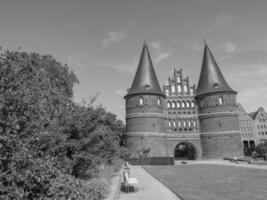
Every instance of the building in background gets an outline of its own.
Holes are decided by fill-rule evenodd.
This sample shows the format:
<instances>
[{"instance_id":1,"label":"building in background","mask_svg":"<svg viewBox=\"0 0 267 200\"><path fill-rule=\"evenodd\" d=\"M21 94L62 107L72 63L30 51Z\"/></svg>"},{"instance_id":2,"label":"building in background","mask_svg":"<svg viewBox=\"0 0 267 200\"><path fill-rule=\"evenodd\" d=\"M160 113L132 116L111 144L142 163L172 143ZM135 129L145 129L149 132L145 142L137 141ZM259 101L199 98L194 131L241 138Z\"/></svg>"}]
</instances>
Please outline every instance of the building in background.
<instances>
[{"instance_id":1,"label":"building in background","mask_svg":"<svg viewBox=\"0 0 267 200\"><path fill-rule=\"evenodd\" d=\"M265 108L259 107L257 111L250 113L249 115L252 119L254 123L255 127L255 133L258 137L258 141L260 142L264 142L267 141L267 115L264 109Z\"/></svg>"},{"instance_id":2,"label":"building in background","mask_svg":"<svg viewBox=\"0 0 267 200\"><path fill-rule=\"evenodd\" d=\"M259 139L258 132L255 125L254 121L245 110L241 104L239 103L237 108L239 115L239 121L241 133L241 139L242 139L244 155L251 155L252 152L255 151L255 148L258 143L259 143Z\"/></svg>"}]
</instances>

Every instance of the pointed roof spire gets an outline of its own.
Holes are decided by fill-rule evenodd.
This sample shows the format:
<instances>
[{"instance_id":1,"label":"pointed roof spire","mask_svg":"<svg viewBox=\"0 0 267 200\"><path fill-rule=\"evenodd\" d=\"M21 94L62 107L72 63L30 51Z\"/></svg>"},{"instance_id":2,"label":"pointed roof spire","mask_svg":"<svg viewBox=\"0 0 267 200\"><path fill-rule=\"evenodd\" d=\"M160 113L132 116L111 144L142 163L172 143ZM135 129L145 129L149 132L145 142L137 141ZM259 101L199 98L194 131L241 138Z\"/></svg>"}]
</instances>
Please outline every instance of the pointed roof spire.
<instances>
[{"instance_id":1,"label":"pointed roof spire","mask_svg":"<svg viewBox=\"0 0 267 200\"><path fill-rule=\"evenodd\" d=\"M154 94L164 96L164 95L161 90L161 88L158 82L151 59L146 41L144 39L144 43L140 59L136 73L131 87L128 92L128 93L125 97L132 94Z\"/></svg>"},{"instance_id":2,"label":"pointed roof spire","mask_svg":"<svg viewBox=\"0 0 267 200\"><path fill-rule=\"evenodd\" d=\"M204 35L203 37L203 41L205 46L207 45L206 39Z\"/></svg>"},{"instance_id":3,"label":"pointed roof spire","mask_svg":"<svg viewBox=\"0 0 267 200\"><path fill-rule=\"evenodd\" d=\"M204 46L205 44L204 51L202 67L198 84L196 92L197 95L214 92L223 92L228 91L237 93L227 84L227 83L223 76L223 75L212 54L205 40L204 41Z\"/></svg>"}]
</instances>

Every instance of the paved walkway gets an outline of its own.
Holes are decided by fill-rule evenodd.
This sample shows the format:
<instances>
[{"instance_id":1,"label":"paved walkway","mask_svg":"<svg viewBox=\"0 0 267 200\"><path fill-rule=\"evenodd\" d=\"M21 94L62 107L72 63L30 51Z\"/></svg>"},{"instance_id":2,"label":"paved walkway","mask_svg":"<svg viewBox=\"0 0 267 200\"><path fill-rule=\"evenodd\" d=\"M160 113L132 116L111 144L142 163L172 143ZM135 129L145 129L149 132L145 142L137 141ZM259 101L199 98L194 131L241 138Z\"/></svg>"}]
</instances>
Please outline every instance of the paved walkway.
<instances>
[{"instance_id":1,"label":"paved walkway","mask_svg":"<svg viewBox=\"0 0 267 200\"><path fill-rule=\"evenodd\" d=\"M180 200L180 199L164 185L144 170L142 167L138 166L131 166L131 177L133 177L137 178L138 182L139 182L136 187L137 187L137 191L129 193L127 193L121 192L119 196L119 200Z\"/></svg>"},{"instance_id":2,"label":"paved walkway","mask_svg":"<svg viewBox=\"0 0 267 200\"><path fill-rule=\"evenodd\" d=\"M187 164L192 165L207 164L224 165L229 166L242 167L258 169L263 169L267 170L267 165L247 164L249 163L243 162L234 163L236 162L230 162L227 160L200 160L198 161L187 161L186 160ZM181 163L181 161L177 161L176 160L175 165L180 165Z\"/></svg>"}]
</instances>

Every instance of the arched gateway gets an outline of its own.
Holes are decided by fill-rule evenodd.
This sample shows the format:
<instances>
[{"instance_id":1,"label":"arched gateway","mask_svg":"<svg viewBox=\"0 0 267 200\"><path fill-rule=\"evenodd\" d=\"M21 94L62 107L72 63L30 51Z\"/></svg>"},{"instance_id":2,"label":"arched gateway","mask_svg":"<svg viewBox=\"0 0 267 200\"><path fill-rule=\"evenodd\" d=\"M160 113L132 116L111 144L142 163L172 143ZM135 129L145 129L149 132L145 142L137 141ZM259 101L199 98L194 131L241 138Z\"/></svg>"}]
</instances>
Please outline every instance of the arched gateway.
<instances>
[{"instance_id":1,"label":"arched gateway","mask_svg":"<svg viewBox=\"0 0 267 200\"><path fill-rule=\"evenodd\" d=\"M196 153L195 148L192 143L186 142L179 142L181 143L177 144L174 150L174 155L175 159L180 160L195 160L196 158Z\"/></svg>"}]
</instances>

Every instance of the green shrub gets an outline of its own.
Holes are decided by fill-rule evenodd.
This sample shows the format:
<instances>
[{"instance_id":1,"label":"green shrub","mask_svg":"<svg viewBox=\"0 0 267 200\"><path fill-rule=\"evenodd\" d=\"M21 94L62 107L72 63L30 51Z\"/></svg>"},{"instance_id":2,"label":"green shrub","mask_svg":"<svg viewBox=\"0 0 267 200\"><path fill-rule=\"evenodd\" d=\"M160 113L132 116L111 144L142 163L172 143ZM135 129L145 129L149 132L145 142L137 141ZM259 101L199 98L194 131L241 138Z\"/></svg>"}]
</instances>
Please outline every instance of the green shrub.
<instances>
[{"instance_id":1,"label":"green shrub","mask_svg":"<svg viewBox=\"0 0 267 200\"><path fill-rule=\"evenodd\" d=\"M0 199L93 199L102 199L107 192L108 183L114 172L119 170L120 164L119 159L124 156L125 149L122 145L125 131L125 127L122 121L116 119L116 115L106 111L102 106L94 107L90 105L73 103L73 87L78 81L74 73L51 56L17 51L5 51L0 53Z\"/></svg>"},{"instance_id":2,"label":"green shrub","mask_svg":"<svg viewBox=\"0 0 267 200\"><path fill-rule=\"evenodd\" d=\"M263 142L265 143L259 143L256 147L256 151L258 154L259 155L265 158L266 160L267 154L267 142Z\"/></svg>"},{"instance_id":3,"label":"green shrub","mask_svg":"<svg viewBox=\"0 0 267 200\"><path fill-rule=\"evenodd\" d=\"M91 179L90 181L86 181L78 179L76 179L69 175L61 174L63 175L59 176L51 181L51 185L49 188L48 194L48 198L52 198L66 200L64 199L83 200L98 200L103 199L108 192L109 185L108 184L106 180L98 178L99 179Z\"/></svg>"}]
</instances>

